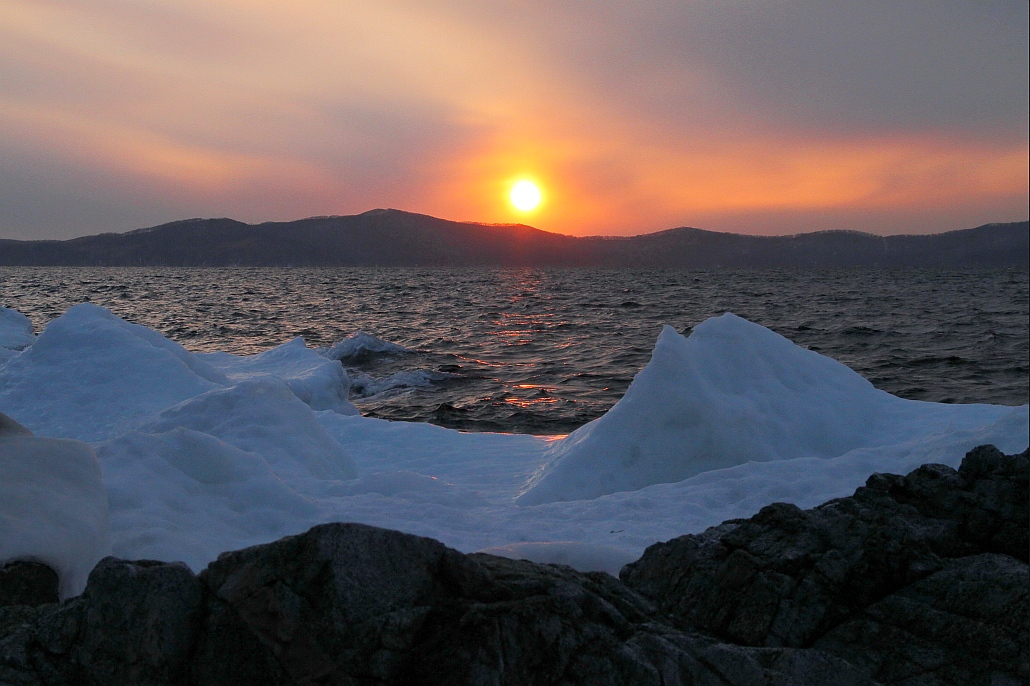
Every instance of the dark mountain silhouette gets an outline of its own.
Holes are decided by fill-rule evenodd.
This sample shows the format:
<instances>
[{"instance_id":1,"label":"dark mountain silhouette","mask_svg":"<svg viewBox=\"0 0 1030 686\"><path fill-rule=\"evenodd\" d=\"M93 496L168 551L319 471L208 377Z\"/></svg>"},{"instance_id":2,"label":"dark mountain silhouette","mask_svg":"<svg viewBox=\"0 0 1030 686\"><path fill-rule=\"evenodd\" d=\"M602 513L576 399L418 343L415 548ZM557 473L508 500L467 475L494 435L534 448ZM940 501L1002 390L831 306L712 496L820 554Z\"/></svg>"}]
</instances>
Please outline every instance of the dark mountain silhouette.
<instances>
[{"instance_id":1,"label":"dark mountain silhouette","mask_svg":"<svg viewBox=\"0 0 1030 686\"><path fill-rule=\"evenodd\" d=\"M869 267L1026 267L1030 253L1028 222L993 224L939 234L881 236L851 231L827 231L779 237L755 236L682 228L630 237L574 237L542 231L523 225L495 225L456 222L395 210L373 210L359 215L326 217L251 225L229 219L190 219L120 234L109 233L66 240L28 241L0 240L0 265L47 266L418 266L464 267L468 266L537 267L566 266L666 268Z\"/></svg>"}]
</instances>

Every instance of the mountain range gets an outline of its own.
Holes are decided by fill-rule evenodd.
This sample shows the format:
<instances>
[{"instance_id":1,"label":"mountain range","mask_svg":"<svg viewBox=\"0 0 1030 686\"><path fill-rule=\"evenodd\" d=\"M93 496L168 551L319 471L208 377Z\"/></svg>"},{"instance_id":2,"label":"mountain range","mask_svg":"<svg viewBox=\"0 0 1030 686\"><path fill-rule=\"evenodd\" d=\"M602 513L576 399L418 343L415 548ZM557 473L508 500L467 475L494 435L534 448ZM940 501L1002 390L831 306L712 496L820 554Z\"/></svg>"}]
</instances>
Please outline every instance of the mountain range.
<instances>
[{"instance_id":1,"label":"mountain range","mask_svg":"<svg viewBox=\"0 0 1030 686\"><path fill-rule=\"evenodd\" d=\"M686 227L629 237L576 237L543 231L524 225L500 225L459 222L391 209L378 209L356 215L320 217L252 225L230 219L190 219L122 233L107 233L64 240L0 240L0 266L288 266L302 267L379 266L468 267L800 268L865 267L1026 267L1030 256L1030 229L1027 221L993 224L936 234L882 236L853 231L823 231L785 236L759 236L718 232Z\"/></svg>"}]
</instances>

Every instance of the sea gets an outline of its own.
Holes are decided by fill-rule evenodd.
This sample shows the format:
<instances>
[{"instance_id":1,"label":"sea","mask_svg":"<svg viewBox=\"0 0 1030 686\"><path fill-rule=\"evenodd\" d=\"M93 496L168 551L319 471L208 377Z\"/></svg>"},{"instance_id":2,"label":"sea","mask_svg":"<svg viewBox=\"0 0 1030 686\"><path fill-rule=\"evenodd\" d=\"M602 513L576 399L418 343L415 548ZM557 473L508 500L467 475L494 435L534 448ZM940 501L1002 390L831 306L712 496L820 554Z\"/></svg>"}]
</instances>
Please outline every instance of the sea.
<instances>
[{"instance_id":1,"label":"sea","mask_svg":"<svg viewBox=\"0 0 1030 686\"><path fill-rule=\"evenodd\" d=\"M697 270L301 268L164 268L0 267L0 304L30 316L37 332L73 305L86 301L106 307L121 318L155 329L190 350L256 354L299 336L312 348L327 348L360 332L373 343L342 359L351 379L351 399L364 415L392 420L428 422L465 431L564 435L603 414L623 396L636 373L647 363L663 324L685 334L707 318L730 311L854 369L878 388L905 398L944 403L1026 404L1030 398L1030 293L1027 270Z\"/></svg>"}]
</instances>

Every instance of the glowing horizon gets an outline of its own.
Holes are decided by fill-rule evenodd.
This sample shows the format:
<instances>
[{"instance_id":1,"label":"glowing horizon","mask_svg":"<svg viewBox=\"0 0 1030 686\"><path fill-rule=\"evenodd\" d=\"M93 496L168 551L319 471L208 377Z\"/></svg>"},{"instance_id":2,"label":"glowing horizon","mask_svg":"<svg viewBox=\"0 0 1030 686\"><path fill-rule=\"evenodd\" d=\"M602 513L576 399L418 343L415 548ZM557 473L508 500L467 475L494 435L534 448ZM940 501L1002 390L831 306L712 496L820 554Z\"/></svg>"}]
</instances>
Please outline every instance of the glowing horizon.
<instances>
[{"instance_id":1,"label":"glowing horizon","mask_svg":"<svg viewBox=\"0 0 1030 686\"><path fill-rule=\"evenodd\" d=\"M686 225L719 231L778 234L840 228L882 233L945 231L1030 216L1027 120L1027 4L1007 2L978 9L954 0L878 7L796 0L776 11L762 4L724 6L692 1L669 6L586 5L515 0L485 7L462 0L392 0L374 5L318 0L299 6L232 0L156 0L144 6L119 0L75 0L59 3L0 0L0 238L57 238L137 228L193 216L228 216L251 222L362 212L375 207L393 207L460 221L531 224L545 230L576 235L632 235ZM546 197L528 214L510 203L511 184L528 173Z\"/></svg>"}]
</instances>

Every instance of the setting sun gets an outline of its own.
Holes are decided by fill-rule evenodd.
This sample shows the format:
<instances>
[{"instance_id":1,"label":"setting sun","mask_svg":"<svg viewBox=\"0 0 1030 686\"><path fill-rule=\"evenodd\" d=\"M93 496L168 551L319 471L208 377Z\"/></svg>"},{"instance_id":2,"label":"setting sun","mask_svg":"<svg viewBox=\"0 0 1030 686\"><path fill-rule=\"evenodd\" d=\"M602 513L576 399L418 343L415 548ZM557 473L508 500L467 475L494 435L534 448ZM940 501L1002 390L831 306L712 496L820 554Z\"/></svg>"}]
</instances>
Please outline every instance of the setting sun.
<instances>
[{"instance_id":1,"label":"setting sun","mask_svg":"<svg viewBox=\"0 0 1030 686\"><path fill-rule=\"evenodd\" d=\"M510 192L509 199L514 208L520 211L525 212L531 211L537 208L541 202L542 198L542 194L538 186L532 182L525 179L514 184Z\"/></svg>"}]
</instances>

